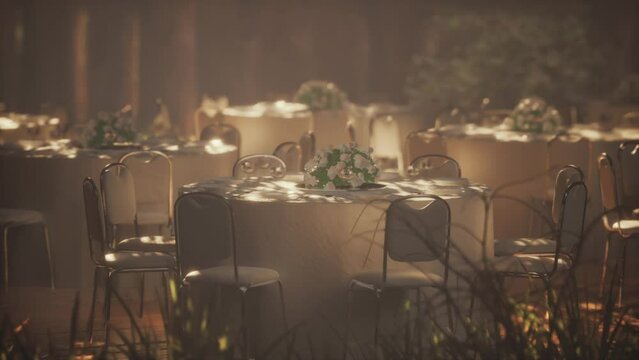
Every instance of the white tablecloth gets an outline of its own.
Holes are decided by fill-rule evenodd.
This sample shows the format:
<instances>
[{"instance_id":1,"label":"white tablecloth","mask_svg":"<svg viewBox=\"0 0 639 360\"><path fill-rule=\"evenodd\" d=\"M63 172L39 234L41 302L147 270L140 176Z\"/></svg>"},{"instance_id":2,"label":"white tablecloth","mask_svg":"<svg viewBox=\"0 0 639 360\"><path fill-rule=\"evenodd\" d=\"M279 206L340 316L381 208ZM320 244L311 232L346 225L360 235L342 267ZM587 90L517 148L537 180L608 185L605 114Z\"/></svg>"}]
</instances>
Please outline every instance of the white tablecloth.
<instances>
[{"instance_id":1,"label":"white tablecloth","mask_svg":"<svg viewBox=\"0 0 639 360\"><path fill-rule=\"evenodd\" d=\"M34 209L43 213L49 227L53 261L56 275L56 285L60 287L92 286L93 266L89 257L89 253L82 190L81 186L84 178L90 175L98 184L100 171L106 164L116 161L125 151L89 150L72 150L59 152L53 151L31 152L0 152L0 207ZM173 163L174 171L174 194L181 185L212 178L216 176L227 176L231 174L233 165L237 158L237 150L232 150L214 154L182 150L167 151ZM37 254L45 255L38 249L43 248L40 242L30 236L16 234L16 241L12 241L10 247L11 276L14 284L18 285L35 281L40 284L46 284L46 260ZM150 197L157 196L150 191L143 195ZM36 233L31 235L40 236Z\"/></svg>"},{"instance_id":2,"label":"white tablecloth","mask_svg":"<svg viewBox=\"0 0 639 360\"><path fill-rule=\"evenodd\" d=\"M386 187L372 190L338 191L309 190L300 188L301 176L293 176L280 180L250 180L244 181L222 178L182 187L181 192L204 191L220 194L229 199L234 210L239 261L240 265L269 267L279 271L285 288L289 319L292 324L322 314L333 319L344 314L346 290L350 277L357 272L366 269L382 269L383 220L371 248L372 232L390 201L400 196L416 194L433 194L441 196L449 203L451 210L451 239L454 246L472 260L482 260L484 224L487 223L485 245L486 257L493 257L492 212L487 211L482 197L485 191L483 187L420 180L414 181L399 179L379 182ZM435 261L427 264L424 269L442 273L443 269L441 262ZM454 254L450 264L460 265L465 262ZM373 200L386 200L376 206L366 206ZM272 305L268 314L279 316L271 309L278 309ZM408 265L392 263L391 267L399 267ZM363 216L357 221L364 208Z\"/></svg>"}]
</instances>

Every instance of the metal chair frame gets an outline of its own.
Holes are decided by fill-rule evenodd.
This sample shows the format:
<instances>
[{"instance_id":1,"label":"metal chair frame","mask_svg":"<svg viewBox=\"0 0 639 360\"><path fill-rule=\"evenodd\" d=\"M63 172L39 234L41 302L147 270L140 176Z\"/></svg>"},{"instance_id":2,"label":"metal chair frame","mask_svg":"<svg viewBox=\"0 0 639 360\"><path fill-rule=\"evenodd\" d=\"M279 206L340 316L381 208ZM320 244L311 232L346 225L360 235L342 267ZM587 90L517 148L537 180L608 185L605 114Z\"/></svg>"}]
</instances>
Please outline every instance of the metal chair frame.
<instances>
[{"instance_id":1,"label":"metal chair frame","mask_svg":"<svg viewBox=\"0 0 639 360\"><path fill-rule=\"evenodd\" d=\"M409 166L409 169L415 169L415 165L423 161L428 160L429 165L431 159L438 159L444 161L438 166L431 169L441 168L449 163L453 163L457 169L457 177L461 179L462 173L461 167L458 162L453 158L446 155L438 154L425 154L427 155L422 155L412 160Z\"/></svg>"},{"instance_id":2,"label":"metal chair frame","mask_svg":"<svg viewBox=\"0 0 639 360\"><path fill-rule=\"evenodd\" d=\"M274 177L279 178L283 177L286 173L287 167L284 161L278 157L273 155L263 154L259 154L255 155L249 155L242 157L236 161L233 167L233 172L232 170L233 177L237 177L240 171L240 167L246 162L253 161L261 161L261 165L266 164L270 161L274 162L281 167L282 172L280 175L276 174L269 175ZM271 167L272 172L275 170L272 166L268 166L265 168ZM266 176L257 176L254 178L261 178Z\"/></svg>"},{"instance_id":3,"label":"metal chair frame","mask_svg":"<svg viewBox=\"0 0 639 360\"><path fill-rule=\"evenodd\" d=\"M161 159L167 163L168 167L168 180L169 178L168 187L168 205L167 213L169 216L167 224L170 226L172 224L173 210L172 203L173 205L173 165L171 160L169 156L159 151L151 150L142 150L140 151L135 151L127 153L123 155L119 158L118 163L127 164L127 159L143 157L147 157L149 158L143 162L146 164L151 163L157 159Z\"/></svg>"},{"instance_id":4,"label":"metal chair frame","mask_svg":"<svg viewBox=\"0 0 639 360\"><path fill-rule=\"evenodd\" d=\"M303 170L304 163L302 163L302 148L297 142L289 141L288 142L284 142L278 145L275 149L272 155L277 157L284 161L287 166L287 169L291 169L294 167L287 165L285 160L292 151L294 151L295 161L297 164L296 168L298 172Z\"/></svg>"},{"instance_id":5,"label":"metal chair frame","mask_svg":"<svg viewBox=\"0 0 639 360\"><path fill-rule=\"evenodd\" d=\"M239 150L241 147L241 134L237 128L233 125L218 121L203 128L199 134L200 141L209 141L215 138L215 135L221 135L223 140L226 135L231 134L234 138L231 145L235 145ZM219 130L221 130L221 134L214 133ZM212 134L207 133L209 132L213 132Z\"/></svg>"},{"instance_id":6,"label":"metal chair frame","mask_svg":"<svg viewBox=\"0 0 639 360\"><path fill-rule=\"evenodd\" d=\"M598 159L600 174L603 167L608 167L612 177L613 185L611 189L607 189L608 193L604 194L605 189L600 181L604 214L602 218L604 226L608 232L605 244L604 255L602 267L602 272L600 280L600 295L603 295L605 280L608 270L608 260L610 243L614 234L619 235L624 241L622 253L621 274L619 280L619 284L618 305L621 306L622 302L627 253L627 246L629 241L633 239L639 239L639 232L633 233L627 233L620 227L616 230L609 221L608 216L614 214L618 220L625 219L622 206L620 202L618 191L619 180L616 174L611 157L606 153L602 153ZM605 196L611 197L613 208L607 208Z\"/></svg>"},{"instance_id":7,"label":"metal chair frame","mask_svg":"<svg viewBox=\"0 0 639 360\"><path fill-rule=\"evenodd\" d=\"M13 224L9 223L3 225L3 240L2 247L3 245L4 277L4 286L5 294L8 290L9 284L9 256L8 252L9 230L21 227L36 225L41 225L47 255L49 271L49 277L51 290L55 290L55 278L52 259L48 228L45 222L39 222L41 223Z\"/></svg>"},{"instance_id":8,"label":"metal chair frame","mask_svg":"<svg viewBox=\"0 0 639 360\"><path fill-rule=\"evenodd\" d=\"M95 183L91 177L86 177L83 182L83 190L85 198L85 213L88 220L96 215L100 229L98 231L100 239L92 239L91 221L87 221L88 236L90 255L92 261L95 265L91 307L88 321L87 330L89 337L89 341L93 342L93 329L95 313L95 307L97 291L97 284L100 272L106 271L105 284L104 304L105 324L105 345L107 348L109 343L110 317L111 303L112 281L115 275L122 273L136 273L159 272L165 275L175 271L175 268L165 267L146 267L138 268L134 267L117 269L109 266L99 257L105 254L96 254L93 247L93 241L98 241L103 253L110 248L106 239L103 211L100 199L100 194ZM168 287L165 283L165 299L166 313L169 314L169 304ZM92 196L97 208L92 210L89 208L91 199L87 196ZM96 210L96 214L91 212Z\"/></svg>"},{"instance_id":9,"label":"metal chair frame","mask_svg":"<svg viewBox=\"0 0 639 360\"><path fill-rule=\"evenodd\" d=\"M212 201L220 202L225 208L229 215L230 222L231 243L232 247L231 252L231 256L234 270L235 284L234 288L238 291L241 297L241 325L243 341L245 355L248 356L248 335L246 325L246 295L251 287L244 287L239 285L239 268L237 258L237 240L235 234L235 218L234 211L228 200L222 196L217 194L205 192L192 192L181 195L175 202L175 215L176 253L176 264L181 288L189 283L185 281L185 276L181 262L181 249L179 220L180 214L179 209L181 202L193 196L204 197L208 197ZM282 316L285 327L288 329L288 325L286 317L286 313L283 286L279 278L277 281L281 305ZM268 283L255 286L256 287L266 286L273 283ZM219 287L223 284L215 284Z\"/></svg>"},{"instance_id":10,"label":"metal chair frame","mask_svg":"<svg viewBox=\"0 0 639 360\"><path fill-rule=\"evenodd\" d=\"M582 209L582 216L580 230L578 236L580 242L574 245L578 249L582 240L584 222L585 218L587 199L588 194L586 184L582 181L576 181L568 186L562 198L562 216L557 234L555 250L553 254L553 269L549 272L536 272L532 271L528 272L506 271L499 271L499 273L505 276L535 278L544 280L544 282L548 282L557 271L559 260L564 259L566 260L572 265L575 259L573 255L574 249L570 251L564 251L562 244L562 240L564 232L564 220L566 216L566 203L571 192L578 187L583 187L585 194L585 200ZM548 256L548 253L528 253L520 255L533 256Z\"/></svg>"},{"instance_id":11,"label":"metal chair frame","mask_svg":"<svg viewBox=\"0 0 639 360\"><path fill-rule=\"evenodd\" d=\"M315 156L316 148L316 141L314 133L312 131L308 131L301 136L298 142L301 148L302 152L302 160L301 158L302 168L310 160Z\"/></svg>"},{"instance_id":12,"label":"metal chair frame","mask_svg":"<svg viewBox=\"0 0 639 360\"><path fill-rule=\"evenodd\" d=\"M374 292L376 297L376 316L374 336L374 344L377 345L379 333L379 325L381 314L381 298L384 290L388 272L388 262L389 250L388 246L389 238L389 219L387 215L386 220L385 236L383 248L382 282L379 288L374 286L368 287L358 286L362 289ZM392 201L387 211L401 202L418 199L429 200L433 201L428 206L432 205L435 202L443 202L447 210L447 230L443 256L444 270L444 286L447 286L449 271L450 245L450 225L451 221L449 204L439 196L433 195L412 195L399 198ZM347 326L344 342L344 357L347 353L348 337L350 330L350 320L352 309L352 294L358 284L355 280L351 280L347 293ZM421 291L419 286L416 290L418 309L418 313L420 312L419 307ZM450 310L448 316L449 324L452 329L452 320Z\"/></svg>"}]
</instances>

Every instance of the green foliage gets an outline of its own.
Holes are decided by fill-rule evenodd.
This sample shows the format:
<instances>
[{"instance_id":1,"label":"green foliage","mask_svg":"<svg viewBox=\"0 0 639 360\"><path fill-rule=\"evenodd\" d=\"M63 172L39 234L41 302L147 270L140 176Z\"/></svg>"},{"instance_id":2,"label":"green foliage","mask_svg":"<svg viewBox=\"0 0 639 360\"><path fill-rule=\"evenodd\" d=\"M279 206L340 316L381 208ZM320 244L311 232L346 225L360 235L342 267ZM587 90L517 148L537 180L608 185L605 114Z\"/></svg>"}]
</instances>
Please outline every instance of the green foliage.
<instances>
[{"instance_id":1,"label":"green foliage","mask_svg":"<svg viewBox=\"0 0 639 360\"><path fill-rule=\"evenodd\" d=\"M321 81L310 81L301 85L295 96L295 101L305 104L313 111L324 110L338 110L343 108L348 101L346 95L333 83Z\"/></svg>"},{"instance_id":2,"label":"green foliage","mask_svg":"<svg viewBox=\"0 0 639 360\"><path fill-rule=\"evenodd\" d=\"M96 148L112 146L116 143L129 143L136 140L136 133L133 127L132 112L127 108L114 113L108 113L102 112L97 115L96 119L90 121L84 134L87 147L92 148Z\"/></svg>"},{"instance_id":3,"label":"green foliage","mask_svg":"<svg viewBox=\"0 0 639 360\"><path fill-rule=\"evenodd\" d=\"M558 105L571 104L583 102L591 96L601 73L601 56L595 47L590 45L587 38L587 22L579 10L566 16L520 12L497 11L493 13L441 15L433 17L429 30L433 39L437 39L437 48L429 54L419 54L414 57L406 84L406 92L412 104L424 108L438 109L451 106L477 108L483 98L489 97L496 106L511 108L521 97L540 96Z\"/></svg>"}]
</instances>

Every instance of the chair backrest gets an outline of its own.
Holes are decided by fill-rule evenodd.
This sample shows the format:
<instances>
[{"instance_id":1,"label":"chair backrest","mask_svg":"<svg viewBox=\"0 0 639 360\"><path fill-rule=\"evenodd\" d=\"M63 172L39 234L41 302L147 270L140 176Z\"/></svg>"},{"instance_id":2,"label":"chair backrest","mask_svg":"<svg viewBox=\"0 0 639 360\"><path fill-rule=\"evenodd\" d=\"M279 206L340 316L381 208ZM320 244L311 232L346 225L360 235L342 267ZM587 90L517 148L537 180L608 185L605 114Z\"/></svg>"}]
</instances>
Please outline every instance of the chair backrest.
<instances>
[{"instance_id":1,"label":"chair backrest","mask_svg":"<svg viewBox=\"0 0 639 360\"><path fill-rule=\"evenodd\" d=\"M454 159L445 155L435 154L424 155L417 158L412 161L409 167L409 175L415 177L426 178L461 178L461 169L457 161Z\"/></svg>"},{"instance_id":2,"label":"chair backrest","mask_svg":"<svg viewBox=\"0 0 639 360\"><path fill-rule=\"evenodd\" d=\"M218 265L223 261L232 258L237 281L236 247L234 233L233 211L228 201L221 196L211 193L195 192L182 195L175 202L175 218L174 222L176 242L178 269L182 278L190 272Z\"/></svg>"},{"instance_id":3,"label":"chair backrest","mask_svg":"<svg viewBox=\"0 0 639 360\"><path fill-rule=\"evenodd\" d=\"M566 251L570 253L576 250L582 238L586 210L587 196L587 187L583 181L577 181L570 184L567 188L562 197L562 209L560 217L558 240L558 248Z\"/></svg>"},{"instance_id":4,"label":"chair backrest","mask_svg":"<svg viewBox=\"0 0 639 360\"><path fill-rule=\"evenodd\" d=\"M619 203L618 198L617 179L611 158L607 153L603 153L598 157L599 181L601 196L601 200L604 213L603 218L604 226L611 231L611 225L617 220L621 218Z\"/></svg>"},{"instance_id":5,"label":"chair backrest","mask_svg":"<svg viewBox=\"0 0 639 360\"><path fill-rule=\"evenodd\" d=\"M620 187L619 194L622 206L633 209L639 207L639 140L623 142L619 147L617 153L619 168L619 176L618 183Z\"/></svg>"},{"instance_id":6,"label":"chair backrest","mask_svg":"<svg viewBox=\"0 0 639 360\"><path fill-rule=\"evenodd\" d=\"M106 246L106 240L104 224L103 206L100 198L100 194L96 185L92 178L88 177L83 180L83 191L86 222L88 233L89 246L91 259L96 264L101 266L104 262L104 258Z\"/></svg>"},{"instance_id":7,"label":"chair backrest","mask_svg":"<svg viewBox=\"0 0 639 360\"><path fill-rule=\"evenodd\" d=\"M369 125L369 137L370 145L374 150L375 156L378 160L378 164L382 170L389 168L403 168L403 157L400 130L399 125L393 116L386 115L378 116L371 119Z\"/></svg>"},{"instance_id":8,"label":"chair backrest","mask_svg":"<svg viewBox=\"0 0 639 360\"><path fill-rule=\"evenodd\" d=\"M430 154L445 154L447 150L445 141L441 135L435 132L432 132L425 129L425 130L412 131L407 135L404 146L405 158L405 162L404 166L408 167L413 160L423 155Z\"/></svg>"},{"instance_id":9,"label":"chair backrest","mask_svg":"<svg viewBox=\"0 0 639 360\"><path fill-rule=\"evenodd\" d=\"M298 143L294 142L285 142L278 145L275 149L273 155L283 160L286 165L287 171L292 172L299 172L303 170L302 155L302 148Z\"/></svg>"},{"instance_id":10,"label":"chair backrest","mask_svg":"<svg viewBox=\"0 0 639 360\"><path fill-rule=\"evenodd\" d=\"M136 196L134 180L131 172L125 164L119 163L111 163L103 168L100 175L100 183L107 224L114 225L135 224L137 216Z\"/></svg>"},{"instance_id":11,"label":"chair backrest","mask_svg":"<svg viewBox=\"0 0 639 360\"><path fill-rule=\"evenodd\" d=\"M135 189L136 203L139 209L142 204L149 204L153 205L153 211L157 213L165 213L167 224L171 222L172 215L173 193L173 164L169 157L165 154L158 151L145 150L143 151L135 151L127 153L121 156L118 162L126 165L133 175Z\"/></svg>"},{"instance_id":12,"label":"chair backrest","mask_svg":"<svg viewBox=\"0 0 639 360\"><path fill-rule=\"evenodd\" d=\"M263 154L265 155L249 155L238 159L233 168L233 177L238 179L270 177L275 178L281 178L286 174L287 168L283 160L275 156Z\"/></svg>"},{"instance_id":13,"label":"chair backrest","mask_svg":"<svg viewBox=\"0 0 639 360\"><path fill-rule=\"evenodd\" d=\"M385 230L383 279L386 280L387 257L399 262L421 262L442 259L444 263L446 274L448 269L448 260L450 225L450 209L446 201L437 196L429 195L418 195L399 198L392 202L386 212L386 225Z\"/></svg>"},{"instance_id":14,"label":"chair backrest","mask_svg":"<svg viewBox=\"0 0 639 360\"><path fill-rule=\"evenodd\" d=\"M585 137L579 135L562 132L553 137L547 144L546 169L548 173L546 180L546 185L547 189L552 189L559 171L567 164L572 164L578 166L583 171L583 181L586 182L591 170L591 150L590 141Z\"/></svg>"},{"instance_id":15,"label":"chair backrest","mask_svg":"<svg viewBox=\"0 0 639 360\"><path fill-rule=\"evenodd\" d=\"M215 139L221 140L224 144L236 146L239 150L241 143L241 135L238 129L232 125L226 123L218 122L207 126L201 131L200 136L200 141L209 141Z\"/></svg>"},{"instance_id":16,"label":"chair backrest","mask_svg":"<svg viewBox=\"0 0 639 360\"><path fill-rule=\"evenodd\" d=\"M567 165L560 170L556 176L554 190L554 194L551 213L553 222L556 224L560 223L561 216L563 209L563 198L569 186L576 182L585 182L584 175L580 168L574 165Z\"/></svg>"},{"instance_id":17,"label":"chair backrest","mask_svg":"<svg viewBox=\"0 0 639 360\"><path fill-rule=\"evenodd\" d=\"M308 131L301 136L299 140L299 144L302 150L302 157L301 162L303 166L310 160L315 156L316 146L316 141L314 133L312 131Z\"/></svg>"}]
</instances>

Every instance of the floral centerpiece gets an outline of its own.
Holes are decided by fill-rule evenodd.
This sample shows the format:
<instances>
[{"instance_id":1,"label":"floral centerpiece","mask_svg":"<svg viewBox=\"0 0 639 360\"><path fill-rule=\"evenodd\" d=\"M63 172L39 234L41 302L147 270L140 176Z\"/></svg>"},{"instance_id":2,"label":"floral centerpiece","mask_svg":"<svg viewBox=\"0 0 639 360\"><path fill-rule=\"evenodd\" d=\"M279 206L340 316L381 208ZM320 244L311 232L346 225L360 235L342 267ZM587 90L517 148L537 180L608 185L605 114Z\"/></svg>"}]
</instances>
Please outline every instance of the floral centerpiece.
<instances>
[{"instance_id":1,"label":"floral centerpiece","mask_svg":"<svg viewBox=\"0 0 639 360\"><path fill-rule=\"evenodd\" d=\"M334 83L314 80L302 84L295 95L295 101L307 105L312 111L327 110L338 110L343 108L347 104L348 100L346 96Z\"/></svg>"},{"instance_id":2,"label":"floral centerpiece","mask_svg":"<svg viewBox=\"0 0 639 360\"><path fill-rule=\"evenodd\" d=\"M543 133L555 133L561 124L562 120L560 115L556 108L546 103L543 99L532 97L522 99L508 117L504 121L504 126L510 130L526 132Z\"/></svg>"},{"instance_id":3,"label":"floral centerpiece","mask_svg":"<svg viewBox=\"0 0 639 360\"><path fill-rule=\"evenodd\" d=\"M328 190L333 190L337 188L349 188L360 187L364 184L369 183L373 183L379 171L372 157L372 148L365 150L359 148L354 144L334 148L330 147L319 152L305 166L305 170L304 183L306 188L316 188Z\"/></svg>"},{"instance_id":4,"label":"floral centerpiece","mask_svg":"<svg viewBox=\"0 0 639 360\"><path fill-rule=\"evenodd\" d=\"M120 143L130 143L136 141L136 133L133 126L131 107L126 107L119 111L114 113L101 112L97 115L96 119L92 119L87 126L84 136L87 147L93 148L108 147Z\"/></svg>"}]
</instances>

